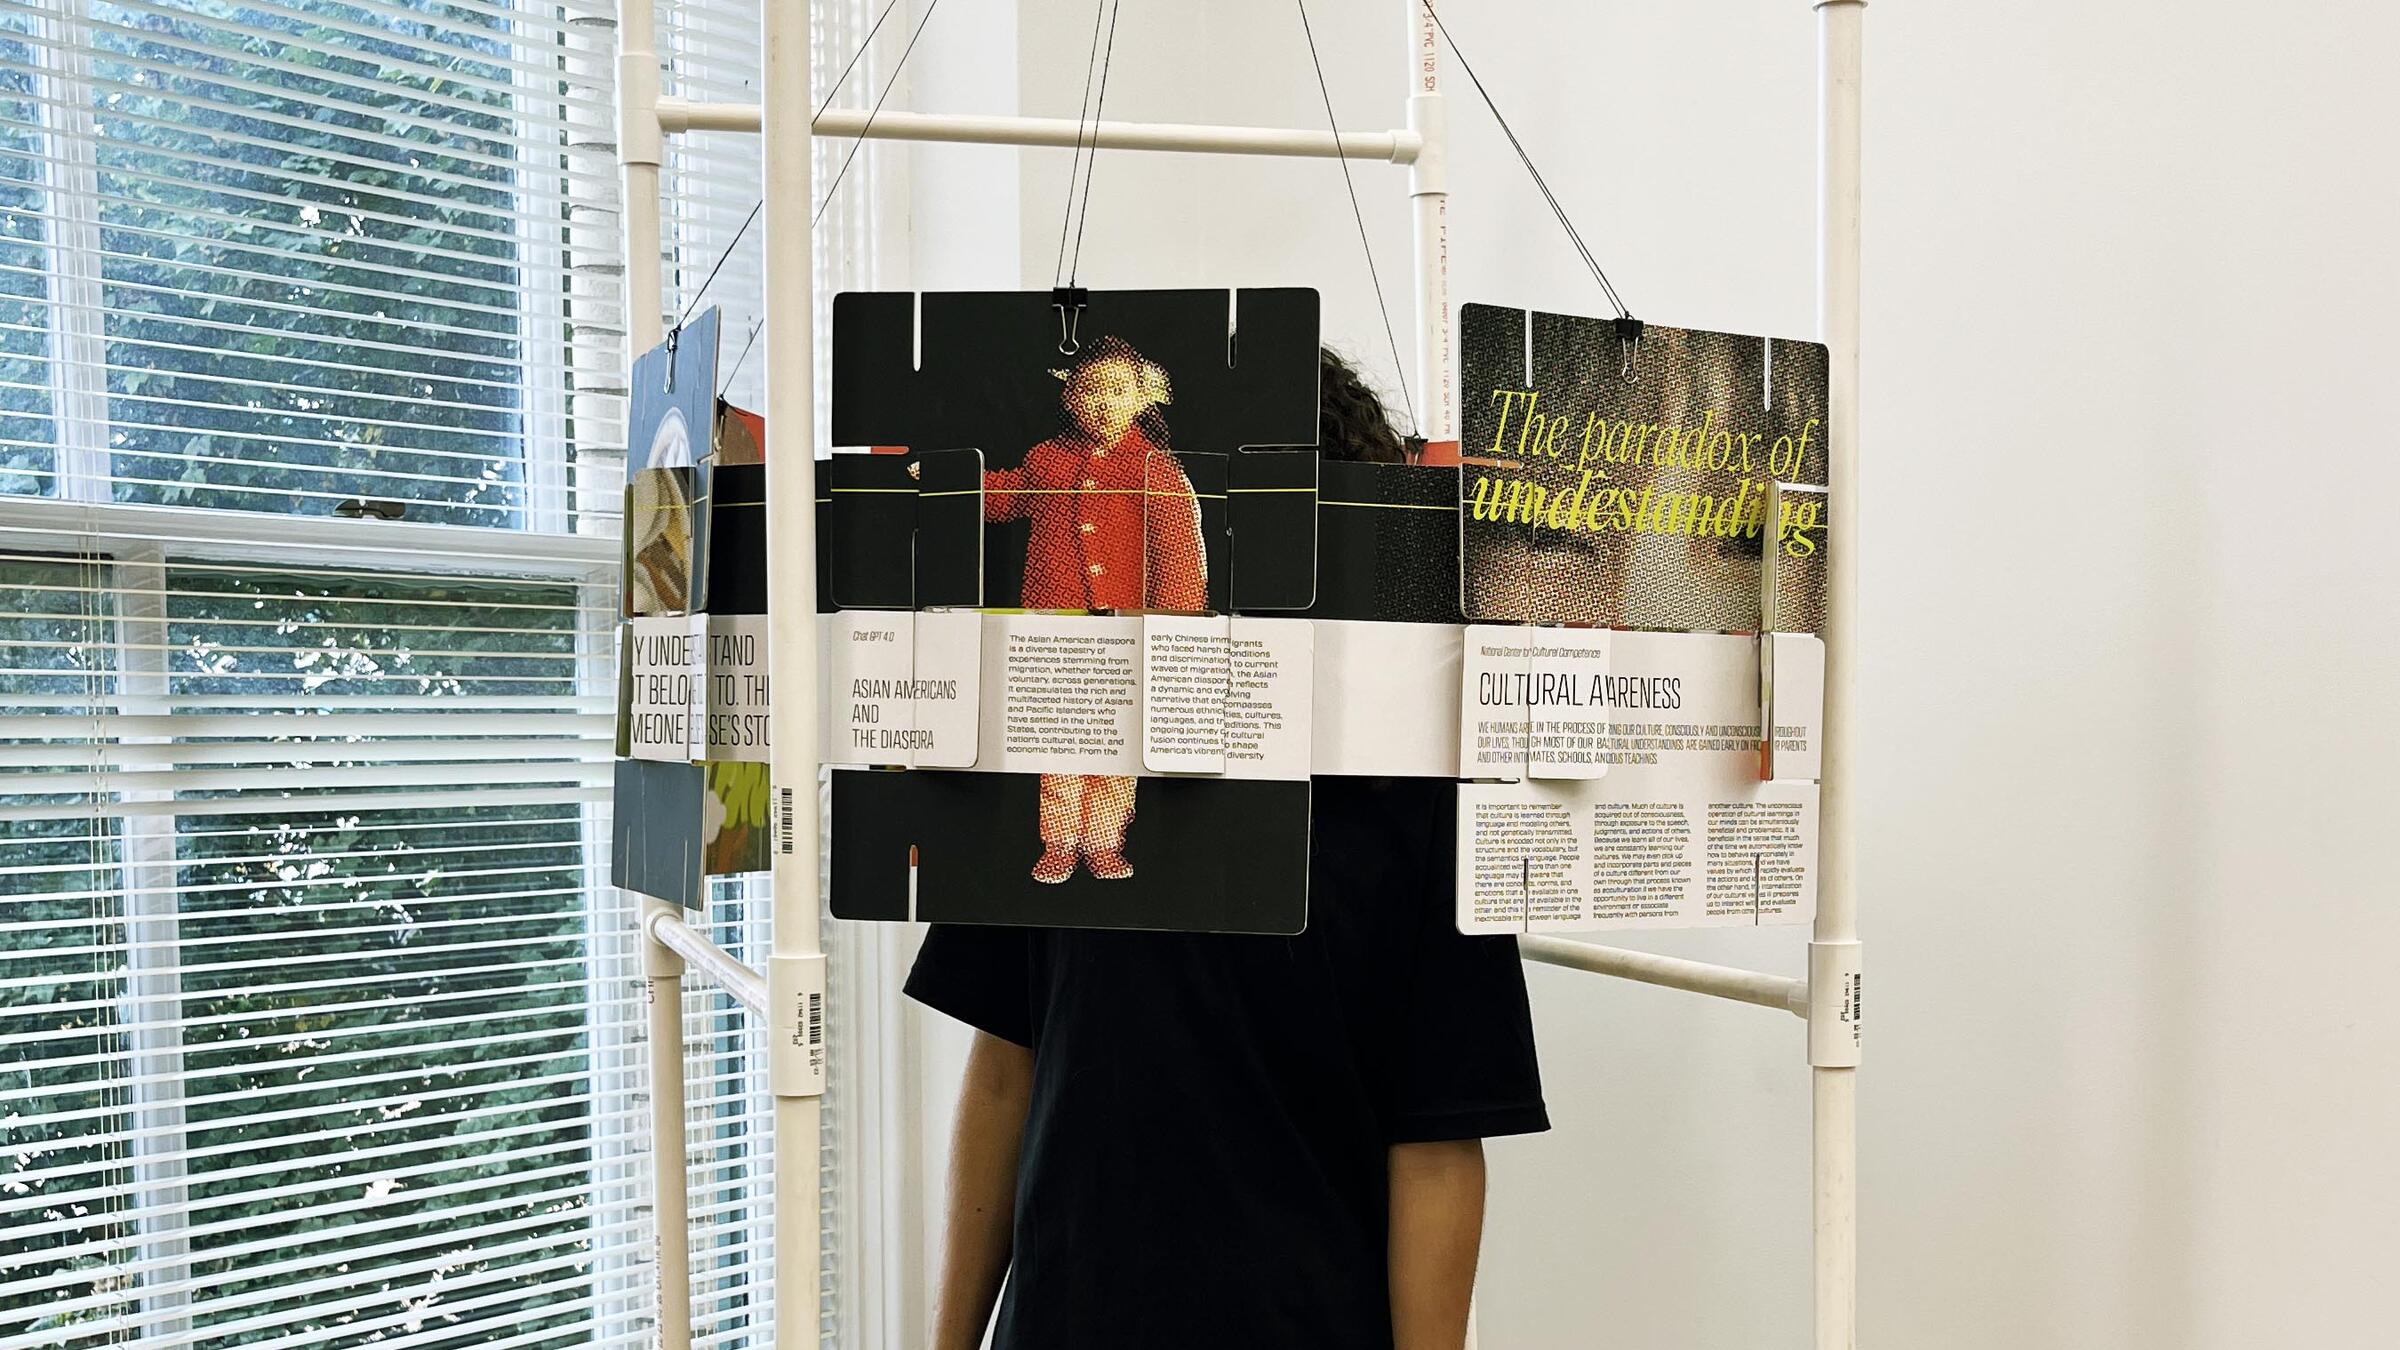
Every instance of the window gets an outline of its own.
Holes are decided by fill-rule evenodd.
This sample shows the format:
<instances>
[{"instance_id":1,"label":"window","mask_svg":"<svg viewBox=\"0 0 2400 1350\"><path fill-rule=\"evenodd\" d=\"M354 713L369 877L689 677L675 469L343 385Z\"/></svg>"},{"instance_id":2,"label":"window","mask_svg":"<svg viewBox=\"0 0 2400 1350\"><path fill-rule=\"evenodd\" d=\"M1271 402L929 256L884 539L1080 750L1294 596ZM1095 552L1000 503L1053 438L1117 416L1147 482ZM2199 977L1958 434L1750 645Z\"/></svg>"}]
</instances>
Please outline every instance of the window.
<instances>
[{"instance_id":1,"label":"window","mask_svg":"<svg viewBox=\"0 0 2400 1350\"><path fill-rule=\"evenodd\" d=\"M651 1303L638 947L631 906L605 880L624 356L613 155L613 4L597 0L0 0L0 1234L0 1350L98 1346L544 1347L646 1344ZM687 997L696 1344L765 1345L771 1151L756 1029L716 991ZM670 170L670 311L681 309L758 198L755 142L711 135L678 142ZM695 98L755 99L756 0L687 0L659 5L669 89ZM706 299L726 306L732 397L754 405L758 232L753 228ZM820 294L861 279L876 156L864 155L821 227ZM764 953L766 885L721 886L710 921L737 955ZM869 27L859 0L818 6L815 63L827 81ZM857 1321L835 1317L848 1345L875 1343ZM844 94L861 102L871 55Z\"/></svg>"},{"instance_id":2,"label":"window","mask_svg":"<svg viewBox=\"0 0 2400 1350\"><path fill-rule=\"evenodd\" d=\"M0 1346L552 1346L642 1343L649 1304L637 969L630 912L604 878L622 373L605 5L469 0L0 0L0 876Z\"/></svg>"},{"instance_id":3,"label":"window","mask_svg":"<svg viewBox=\"0 0 2400 1350\"><path fill-rule=\"evenodd\" d=\"M560 8L454 3L42 0L30 10L13 1L0 11L12 129L6 162L11 426L6 444L11 488L53 496L79 489L115 501L323 515L353 497L407 503L413 521L554 529L614 491L580 445L606 446L613 399L575 404L577 392L611 384L619 354L576 333L614 320L571 283L577 253L608 259L613 239L569 210L614 183L606 158L579 149L572 128L605 124L606 94L568 79L586 49L606 44Z\"/></svg>"},{"instance_id":4,"label":"window","mask_svg":"<svg viewBox=\"0 0 2400 1350\"><path fill-rule=\"evenodd\" d=\"M588 1343L595 1253L630 1246L632 1219L596 1203L600 1156L629 1128L606 1095L622 1077L626 1032L592 926L622 916L593 912L587 840L607 748L606 714L580 710L576 690L596 661L576 582L135 561L88 555L71 561L14 555L0 575L11 604L0 706L13 731L5 898L0 900L0 1033L11 1139L0 1187L15 1263L0 1291L0 1344L515 1344Z\"/></svg>"},{"instance_id":5,"label":"window","mask_svg":"<svg viewBox=\"0 0 2400 1350\"><path fill-rule=\"evenodd\" d=\"M46 281L49 265L46 177L39 158L45 145L36 95L41 87L31 38L39 28L37 15L12 7L0 8L0 493L38 492L56 475L57 447Z\"/></svg>"}]
</instances>

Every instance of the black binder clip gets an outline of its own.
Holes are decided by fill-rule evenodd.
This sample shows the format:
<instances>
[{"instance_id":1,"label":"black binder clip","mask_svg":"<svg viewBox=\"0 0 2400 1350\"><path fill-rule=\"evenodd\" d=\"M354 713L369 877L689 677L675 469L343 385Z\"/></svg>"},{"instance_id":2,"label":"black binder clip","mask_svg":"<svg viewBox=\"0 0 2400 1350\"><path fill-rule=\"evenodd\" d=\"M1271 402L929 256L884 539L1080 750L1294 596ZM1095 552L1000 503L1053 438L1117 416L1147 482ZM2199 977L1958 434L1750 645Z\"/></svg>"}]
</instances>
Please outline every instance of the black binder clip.
<instances>
[{"instance_id":1,"label":"black binder clip","mask_svg":"<svg viewBox=\"0 0 2400 1350\"><path fill-rule=\"evenodd\" d=\"M664 381L664 390L671 395L675 389L677 361L682 326L679 322L667 331L664 344L667 356Z\"/></svg>"},{"instance_id":2,"label":"black binder clip","mask_svg":"<svg viewBox=\"0 0 2400 1350\"><path fill-rule=\"evenodd\" d=\"M1089 289L1072 285L1053 288L1051 304L1059 313L1060 333L1059 352L1071 356L1080 351L1078 335L1080 316L1089 301Z\"/></svg>"},{"instance_id":3,"label":"black binder clip","mask_svg":"<svg viewBox=\"0 0 2400 1350\"><path fill-rule=\"evenodd\" d=\"M1403 462L1414 465L1423 463L1428 441L1423 435L1411 434L1402 438L1403 446Z\"/></svg>"},{"instance_id":4,"label":"black binder clip","mask_svg":"<svg viewBox=\"0 0 2400 1350\"><path fill-rule=\"evenodd\" d=\"M1644 322L1629 314L1622 314L1614 322L1620 346L1620 378L1629 382L1635 378L1635 368L1639 355L1645 328Z\"/></svg>"}]
</instances>

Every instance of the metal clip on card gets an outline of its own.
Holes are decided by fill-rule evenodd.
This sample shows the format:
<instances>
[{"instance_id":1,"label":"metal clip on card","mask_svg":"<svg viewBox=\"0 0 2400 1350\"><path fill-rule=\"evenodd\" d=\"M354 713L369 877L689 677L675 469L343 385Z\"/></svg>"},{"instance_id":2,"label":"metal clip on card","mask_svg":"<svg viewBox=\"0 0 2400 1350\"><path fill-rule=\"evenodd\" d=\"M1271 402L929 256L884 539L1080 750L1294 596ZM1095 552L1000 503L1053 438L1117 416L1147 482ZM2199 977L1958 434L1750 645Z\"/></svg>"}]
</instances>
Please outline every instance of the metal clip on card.
<instances>
[{"instance_id":1,"label":"metal clip on card","mask_svg":"<svg viewBox=\"0 0 2400 1350\"><path fill-rule=\"evenodd\" d=\"M1070 285L1053 288L1052 305L1059 312L1060 330L1059 352L1064 355L1076 355L1080 349L1078 335L1080 315L1089 302L1088 288Z\"/></svg>"},{"instance_id":2,"label":"metal clip on card","mask_svg":"<svg viewBox=\"0 0 2400 1350\"><path fill-rule=\"evenodd\" d=\"M1620 345L1621 358L1620 377L1629 382L1633 379L1645 328L1644 322L1629 313L1618 316L1614 323Z\"/></svg>"}]
</instances>

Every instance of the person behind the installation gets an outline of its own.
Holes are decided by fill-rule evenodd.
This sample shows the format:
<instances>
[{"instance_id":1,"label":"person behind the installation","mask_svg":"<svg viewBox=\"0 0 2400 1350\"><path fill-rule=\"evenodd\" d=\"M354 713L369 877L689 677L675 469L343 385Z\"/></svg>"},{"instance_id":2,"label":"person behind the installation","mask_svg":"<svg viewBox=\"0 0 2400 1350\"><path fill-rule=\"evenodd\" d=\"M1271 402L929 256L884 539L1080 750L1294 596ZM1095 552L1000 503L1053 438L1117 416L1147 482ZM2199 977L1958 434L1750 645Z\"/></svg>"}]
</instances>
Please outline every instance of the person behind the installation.
<instances>
[{"instance_id":1,"label":"person behind the installation","mask_svg":"<svg viewBox=\"0 0 2400 1350\"><path fill-rule=\"evenodd\" d=\"M1172 401L1168 374L1125 342L1111 335L1088 347L1071 367L1058 371L1064 420L1060 433L1031 448L1018 468L988 471L983 482L986 520L1030 519L1021 604L1026 609L1203 611L1206 607L1206 562L1194 489L1172 453L1161 408ZM1030 873L1038 883L1065 883L1081 862L1097 880L1121 880L1134 874L1125 856L1125 837L1135 809L1136 779L1127 775L1047 774L1040 776L1038 822L1041 852Z\"/></svg>"},{"instance_id":2,"label":"person behind the installation","mask_svg":"<svg viewBox=\"0 0 2400 1350\"><path fill-rule=\"evenodd\" d=\"M1308 929L1294 937L934 925L905 992L974 1028L953 1136L935 1350L976 1350L999 1301L994 1350L1461 1350L1481 1236L1485 1178L1482 1139L1547 1129L1525 986L1512 938L1460 936L1453 926L1456 783L1433 779L1317 778L1312 799ZM1330 458L1398 461L1402 446L1355 371L1325 354L1319 450Z\"/></svg>"}]
</instances>

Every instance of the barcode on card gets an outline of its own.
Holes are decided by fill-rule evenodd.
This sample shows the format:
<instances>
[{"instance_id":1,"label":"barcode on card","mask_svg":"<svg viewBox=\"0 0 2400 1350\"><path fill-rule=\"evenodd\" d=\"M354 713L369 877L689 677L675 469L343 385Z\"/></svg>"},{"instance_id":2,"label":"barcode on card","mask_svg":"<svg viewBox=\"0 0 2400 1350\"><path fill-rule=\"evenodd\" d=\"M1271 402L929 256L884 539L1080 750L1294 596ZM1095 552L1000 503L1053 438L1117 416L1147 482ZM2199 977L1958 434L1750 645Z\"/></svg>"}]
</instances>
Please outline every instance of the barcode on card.
<instances>
[{"instance_id":1,"label":"barcode on card","mask_svg":"<svg viewBox=\"0 0 2400 1350\"><path fill-rule=\"evenodd\" d=\"M778 789L777 848L780 853L788 855L794 851L795 811L795 795L793 789L787 787Z\"/></svg>"}]
</instances>

